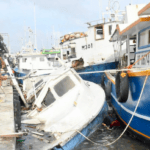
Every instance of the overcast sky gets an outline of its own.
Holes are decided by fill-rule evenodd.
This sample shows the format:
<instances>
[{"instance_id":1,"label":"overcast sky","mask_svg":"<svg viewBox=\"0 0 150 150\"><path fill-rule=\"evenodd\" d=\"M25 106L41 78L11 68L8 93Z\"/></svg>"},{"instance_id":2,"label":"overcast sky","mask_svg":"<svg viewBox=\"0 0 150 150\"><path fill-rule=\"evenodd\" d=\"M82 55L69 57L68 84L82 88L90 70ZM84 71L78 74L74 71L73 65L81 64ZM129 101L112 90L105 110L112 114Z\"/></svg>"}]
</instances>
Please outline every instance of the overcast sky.
<instances>
[{"instance_id":1,"label":"overcast sky","mask_svg":"<svg viewBox=\"0 0 150 150\"><path fill-rule=\"evenodd\" d=\"M85 23L89 21L97 20L101 18L101 12L105 10L108 5L108 0L0 0L0 7L1 5L0 14L0 33L8 33L10 38L10 43L11 51L16 52L21 49L21 38L23 38L25 43L25 30L29 27L34 31L34 3L35 1L36 15L37 40L38 49L40 49L44 46L46 48L51 48L51 44L54 43L51 39L51 36L54 40L53 33L55 33L55 38L58 39L62 35L73 32L82 31L87 31L87 26ZM120 9L123 10L125 9L125 6L132 2L132 4L139 4L144 3L146 4L150 2L147 0L118 0L120 4Z\"/></svg>"}]
</instances>

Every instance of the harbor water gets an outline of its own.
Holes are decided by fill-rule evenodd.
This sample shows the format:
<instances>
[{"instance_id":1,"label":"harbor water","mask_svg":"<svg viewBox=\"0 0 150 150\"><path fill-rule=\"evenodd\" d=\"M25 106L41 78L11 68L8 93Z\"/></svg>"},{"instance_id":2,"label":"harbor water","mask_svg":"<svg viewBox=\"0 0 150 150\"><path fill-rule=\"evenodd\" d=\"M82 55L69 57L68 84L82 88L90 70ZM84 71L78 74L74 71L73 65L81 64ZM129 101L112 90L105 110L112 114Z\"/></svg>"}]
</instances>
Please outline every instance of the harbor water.
<instances>
[{"instance_id":1,"label":"harbor water","mask_svg":"<svg viewBox=\"0 0 150 150\"><path fill-rule=\"evenodd\" d=\"M90 141L86 140L77 148L74 150L150 150L150 146L145 144L137 139L133 138L133 136L127 132L124 134L122 138L117 141L117 142L112 145L108 146L100 146L105 143L107 144L114 141L116 139L117 139L124 129L123 127L118 127L117 129L109 130L108 130L104 127L100 127L99 130L98 130L89 137L89 139L96 143L98 143L98 145L94 144L93 145Z\"/></svg>"},{"instance_id":2,"label":"harbor water","mask_svg":"<svg viewBox=\"0 0 150 150\"><path fill-rule=\"evenodd\" d=\"M125 133L121 139L112 145L108 146L100 146L105 143L107 144L115 140L122 132L124 128L123 127L119 127L115 129L111 130L107 130L106 127L101 126L98 130L89 137L89 139L96 143L98 143L98 145L94 144L93 145L90 141L86 140L79 146L74 150L150 150L150 146L147 145L137 139L134 139L132 135L127 132ZM44 146L50 144L40 139L38 139L34 137L30 134L27 135L19 139L17 139L17 143L16 150L31 150L29 149L36 150L42 150L42 149ZM27 129L27 126L25 125L22 126L23 129ZM34 131L34 129L28 128L30 131ZM46 135L44 135L44 137L49 137Z\"/></svg>"}]
</instances>

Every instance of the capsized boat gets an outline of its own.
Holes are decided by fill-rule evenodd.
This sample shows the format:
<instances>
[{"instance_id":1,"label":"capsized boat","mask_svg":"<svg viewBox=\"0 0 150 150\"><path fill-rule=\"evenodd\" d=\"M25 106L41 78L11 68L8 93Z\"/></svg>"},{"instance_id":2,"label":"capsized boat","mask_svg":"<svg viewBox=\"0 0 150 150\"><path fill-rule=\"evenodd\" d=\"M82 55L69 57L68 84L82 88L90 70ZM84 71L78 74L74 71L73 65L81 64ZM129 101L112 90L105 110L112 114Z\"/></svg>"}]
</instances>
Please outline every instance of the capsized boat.
<instances>
[{"instance_id":1,"label":"capsized boat","mask_svg":"<svg viewBox=\"0 0 150 150\"><path fill-rule=\"evenodd\" d=\"M150 97L149 93L150 85L150 69L149 71L150 65L150 19L149 17L150 13L150 3L146 5L130 5L130 9L134 10L132 14L138 19L126 27L119 25L117 26L116 30L111 39L113 41L120 40L118 47L120 47L120 53L124 53L120 59L119 66L120 66L119 70L122 69L131 69L133 70L124 71L122 70L121 72L116 70L112 72L106 72L105 83L105 89L107 89L107 94L109 98L110 95L110 102L117 114L121 121L126 125L130 122L128 130L136 137L145 142L150 143L150 108L149 110L150 103ZM122 44L125 40L126 48L124 52L122 48ZM133 19L131 15L127 20Z\"/></svg>"},{"instance_id":2,"label":"capsized boat","mask_svg":"<svg viewBox=\"0 0 150 150\"><path fill-rule=\"evenodd\" d=\"M103 89L98 85L94 83L85 81L73 70L75 69L68 69L62 68L58 71L54 72L48 76L46 84L44 80L39 83L43 82L44 86L40 91L37 97L33 103L32 101L32 106L33 110L28 114L26 119L21 121L22 123L33 124L39 124L38 127L41 130L45 130L43 131L48 132L55 138L50 143L48 147L44 147L43 149L53 149L51 148L58 149L69 150L74 149L78 145L86 139L78 132L80 132L86 136L91 135L102 123L104 118L107 113L108 108L107 104L105 100L105 93Z\"/></svg>"}]
</instances>

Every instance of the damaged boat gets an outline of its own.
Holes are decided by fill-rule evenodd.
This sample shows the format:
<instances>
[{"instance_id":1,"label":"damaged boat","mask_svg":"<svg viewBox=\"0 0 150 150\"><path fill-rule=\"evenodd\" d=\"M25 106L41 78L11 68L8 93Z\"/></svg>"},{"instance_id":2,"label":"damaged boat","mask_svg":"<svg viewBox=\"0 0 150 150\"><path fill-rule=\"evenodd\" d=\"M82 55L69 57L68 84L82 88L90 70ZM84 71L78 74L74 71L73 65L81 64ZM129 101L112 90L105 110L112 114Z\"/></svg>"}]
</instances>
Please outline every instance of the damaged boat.
<instances>
[{"instance_id":1,"label":"damaged boat","mask_svg":"<svg viewBox=\"0 0 150 150\"><path fill-rule=\"evenodd\" d=\"M29 124L37 124L37 129L47 132L53 137L54 137L48 146L43 147L43 149L68 150L74 149L76 147L85 140L85 138L93 133L102 123L104 118L107 114L108 107L105 98L105 93L103 89L98 85L94 83L85 81L73 70L75 69L68 69L62 68L52 73L50 76L46 77L46 83L44 79L40 79L44 81L39 82L40 84L36 88L41 90L32 89L29 91L32 93L31 91L35 90L36 95L34 100L32 103L32 110L26 115L26 119L22 120L22 123ZM40 89L40 85L42 88Z\"/></svg>"}]
</instances>

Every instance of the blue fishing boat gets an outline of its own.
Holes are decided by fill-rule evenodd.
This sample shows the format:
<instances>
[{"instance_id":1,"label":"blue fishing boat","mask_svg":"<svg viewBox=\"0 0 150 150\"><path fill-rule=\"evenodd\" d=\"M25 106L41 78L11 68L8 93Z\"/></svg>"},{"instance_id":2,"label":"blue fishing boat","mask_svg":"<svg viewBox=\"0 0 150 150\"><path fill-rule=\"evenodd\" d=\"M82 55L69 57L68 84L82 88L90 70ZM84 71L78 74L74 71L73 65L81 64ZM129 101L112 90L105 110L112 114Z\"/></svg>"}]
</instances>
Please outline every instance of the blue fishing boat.
<instances>
[{"instance_id":1,"label":"blue fishing boat","mask_svg":"<svg viewBox=\"0 0 150 150\"><path fill-rule=\"evenodd\" d=\"M83 67L82 69L78 69L76 70L82 78L84 80L90 81L96 83L96 84L100 84L101 82L102 77L104 73L103 72L104 70L116 69L118 66L118 61L114 62L112 62L106 63L96 64L91 66ZM99 71L103 71L101 72L99 72ZM97 73L96 71L97 71L98 71Z\"/></svg>"},{"instance_id":2,"label":"blue fishing boat","mask_svg":"<svg viewBox=\"0 0 150 150\"><path fill-rule=\"evenodd\" d=\"M112 106L116 112L121 121L126 125L130 122L128 130L134 134L134 136L145 142L150 143L150 96L149 92L150 86L150 55L150 19L148 15L150 15L150 3L144 6L142 5L133 5L127 6L132 9L136 19L134 22L125 27L118 25L111 39L114 43L118 38L119 40L120 53L122 53L119 63L120 69L108 72L105 72L104 82L104 86L108 98L110 97L109 101ZM122 48L123 45L123 41L127 41L125 43L126 47L124 52Z\"/></svg>"},{"instance_id":3,"label":"blue fishing boat","mask_svg":"<svg viewBox=\"0 0 150 150\"><path fill-rule=\"evenodd\" d=\"M81 77L85 80L91 81L95 83L100 84L103 73L97 72L96 74L96 71L102 71L112 69L114 69L118 67L118 62L116 53L116 49L114 49L114 45L109 41L115 30L117 24L122 24L126 26L125 21L125 17L129 15L130 11L128 9L126 14L124 11L118 9L114 11L114 6L119 9L119 3L109 1L108 7L106 8L106 12L102 12L102 19L94 21L89 22L85 23L89 26L88 27L86 32L75 32L67 34L61 37L60 38L60 46L62 50L64 53L63 55L65 60L69 60L65 62L67 64L74 68L79 73ZM131 23L131 20L127 21ZM92 73L86 73L88 72L94 72Z\"/></svg>"}]
</instances>

